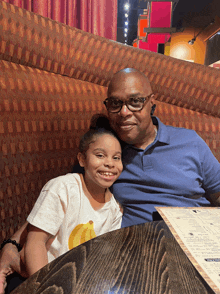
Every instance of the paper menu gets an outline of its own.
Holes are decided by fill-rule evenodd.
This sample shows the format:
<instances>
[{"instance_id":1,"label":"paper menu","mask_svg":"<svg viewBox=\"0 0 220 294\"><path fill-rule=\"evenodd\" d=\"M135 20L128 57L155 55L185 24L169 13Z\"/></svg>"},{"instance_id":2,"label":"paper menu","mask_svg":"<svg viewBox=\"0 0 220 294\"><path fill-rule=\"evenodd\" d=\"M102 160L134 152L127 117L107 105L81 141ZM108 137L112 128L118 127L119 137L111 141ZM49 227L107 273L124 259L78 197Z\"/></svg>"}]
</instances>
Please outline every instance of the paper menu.
<instances>
[{"instance_id":1,"label":"paper menu","mask_svg":"<svg viewBox=\"0 0 220 294\"><path fill-rule=\"evenodd\" d=\"M194 207L188 208L182 207L155 207L166 223L174 236L192 263L201 275L215 292L220 294L220 208L215 207L211 208L199 207Z\"/></svg>"}]
</instances>

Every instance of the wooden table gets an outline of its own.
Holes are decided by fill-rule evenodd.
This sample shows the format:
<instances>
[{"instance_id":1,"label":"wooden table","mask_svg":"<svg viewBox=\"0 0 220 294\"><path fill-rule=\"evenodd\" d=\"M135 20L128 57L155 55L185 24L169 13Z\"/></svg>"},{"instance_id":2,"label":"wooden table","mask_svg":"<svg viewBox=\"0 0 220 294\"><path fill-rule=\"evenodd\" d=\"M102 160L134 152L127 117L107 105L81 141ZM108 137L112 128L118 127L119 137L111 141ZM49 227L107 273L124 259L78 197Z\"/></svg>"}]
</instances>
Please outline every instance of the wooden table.
<instances>
[{"instance_id":1,"label":"wooden table","mask_svg":"<svg viewBox=\"0 0 220 294\"><path fill-rule=\"evenodd\" d=\"M111 294L115 293L150 294L185 294L189 293L196 294L201 294L205 293L210 294L214 293L197 271L193 266L169 230L164 221L158 221L125 228L105 234L87 242L73 249L46 266L27 280L11 293L46 294L75 294L84 293L95 294L100 293Z\"/></svg>"}]
</instances>

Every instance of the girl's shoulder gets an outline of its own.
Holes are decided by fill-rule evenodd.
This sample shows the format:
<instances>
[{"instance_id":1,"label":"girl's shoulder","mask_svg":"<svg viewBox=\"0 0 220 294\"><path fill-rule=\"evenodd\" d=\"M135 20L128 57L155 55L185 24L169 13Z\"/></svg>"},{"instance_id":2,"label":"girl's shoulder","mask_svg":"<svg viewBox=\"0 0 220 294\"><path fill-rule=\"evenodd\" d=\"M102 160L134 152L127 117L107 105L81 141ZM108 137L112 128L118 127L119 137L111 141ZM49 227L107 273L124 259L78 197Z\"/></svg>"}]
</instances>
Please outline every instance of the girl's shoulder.
<instances>
[{"instance_id":1,"label":"girl's shoulder","mask_svg":"<svg viewBox=\"0 0 220 294\"><path fill-rule=\"evenodd\" d=\"M69 188L67 187L77 186L81 186L81 181L80 174L74 173L67 173L69 174L62 175L52 179L48 181L44 187L44 189L50 190L57 189L63 189L64 187Z\"/></svg>"}]
</instances>

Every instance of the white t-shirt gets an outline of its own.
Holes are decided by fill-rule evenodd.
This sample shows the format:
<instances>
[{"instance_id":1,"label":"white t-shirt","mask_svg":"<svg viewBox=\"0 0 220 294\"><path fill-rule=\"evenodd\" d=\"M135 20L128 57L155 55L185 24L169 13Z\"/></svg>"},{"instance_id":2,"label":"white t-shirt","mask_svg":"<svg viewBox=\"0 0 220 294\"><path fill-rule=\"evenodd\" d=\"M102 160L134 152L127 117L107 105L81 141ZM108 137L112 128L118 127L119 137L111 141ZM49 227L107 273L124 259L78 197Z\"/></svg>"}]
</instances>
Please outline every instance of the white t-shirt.
<instances>
[{"instance_id":1,"label":"white t-shirt","mask_svg":"<svg viewBox=\"0 0 220 294\"><path fill-rule=\"evenodd\" d=\"M44 186L32 210L27 219L29 223L49 233L53 236L49 240L47 244L48 250L48 260L49 262L73 248L95 237L110 231L121 228L122 213L119 206L111 192L107 189L105 196L105 203L100 203L95 200L88 191L84 182L83 176L75 173L70 173L51 180Z\"/></svg>"}]
</instances>

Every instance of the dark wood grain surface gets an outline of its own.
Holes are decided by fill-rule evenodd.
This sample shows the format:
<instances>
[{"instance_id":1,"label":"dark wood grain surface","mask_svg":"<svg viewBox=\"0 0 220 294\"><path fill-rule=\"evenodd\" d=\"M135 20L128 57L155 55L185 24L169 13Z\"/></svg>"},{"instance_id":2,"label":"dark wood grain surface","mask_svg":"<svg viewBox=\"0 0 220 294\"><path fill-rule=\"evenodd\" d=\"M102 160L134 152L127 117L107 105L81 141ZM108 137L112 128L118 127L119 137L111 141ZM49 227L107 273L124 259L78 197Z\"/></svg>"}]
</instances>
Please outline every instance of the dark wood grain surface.
<instances>
[{"instance_id":1,"label":"dark wood grain surface","mask_svg":"<svg viewBox=\"0 0 220 294\"><path fill-rule=\"evenodd\" d=\"M98 293L112 294L113 293L126 294L130 293L135 294L147 293L152 294L185 294L189 293L196 294L210 294L214 293L197 271L191 263L170 232L164 221L159 221L125 228L105 234L87 242L73 249L46 266L28 279L11 293L45 294Z\"/></svg>"}]
</instances>

